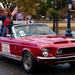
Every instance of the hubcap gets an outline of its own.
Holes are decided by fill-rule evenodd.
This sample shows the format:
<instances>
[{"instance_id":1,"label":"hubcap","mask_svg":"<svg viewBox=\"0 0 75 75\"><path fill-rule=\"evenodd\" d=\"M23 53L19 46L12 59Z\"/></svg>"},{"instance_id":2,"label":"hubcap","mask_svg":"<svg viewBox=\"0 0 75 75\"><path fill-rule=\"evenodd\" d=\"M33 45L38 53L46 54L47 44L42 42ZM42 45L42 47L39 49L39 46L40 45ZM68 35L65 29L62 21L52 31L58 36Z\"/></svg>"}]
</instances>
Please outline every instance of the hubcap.
<instances>
[{"instance_id":1,"label":"hubcap","mask_svg":"<svg viewBox=\"0 0 75 75\"><path fill-rule=\"evenodd\" d=\"M32 63L31 58L29 54L25 54L23 60L23 64L25 69L28 70L32 67Z\"/></svg>"}]
</instances>

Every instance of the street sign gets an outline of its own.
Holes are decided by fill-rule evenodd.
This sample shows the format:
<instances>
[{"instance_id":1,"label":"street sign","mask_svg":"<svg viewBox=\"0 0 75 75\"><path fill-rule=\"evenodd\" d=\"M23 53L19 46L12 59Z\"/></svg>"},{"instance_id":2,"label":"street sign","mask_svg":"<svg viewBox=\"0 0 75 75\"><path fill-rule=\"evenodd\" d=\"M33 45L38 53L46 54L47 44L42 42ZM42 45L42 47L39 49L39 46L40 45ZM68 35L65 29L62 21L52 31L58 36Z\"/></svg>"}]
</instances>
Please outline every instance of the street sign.
<instances>
[{"instance_id":1,"label":"street sign","mask_svg":"<svg viewBox=\"0 0 75 75\"><path fill-rule=\"evenodd\" d=\"M68 9L71 10L72 10L72 4L68 4Z\"/></svg>"},{"instance_id":2,"label":"street sign","mask_svg":"<svg viewBox=\"0 0 75 75\"><path fill-rule=\"evenodd\" d=\"M72 10L75 10L75 0L71 0L72 6Z\"/></svg>"},{"instance_id":3,"label":"street sign","mask_svg":"<svg viewBox=\"0 0 75 75\"><path fill-rule=\"evenodd\" d=\"M17 13L16 15L16 19L19 20L23 20L23 13Z\"/></svg>"}]
</instances>

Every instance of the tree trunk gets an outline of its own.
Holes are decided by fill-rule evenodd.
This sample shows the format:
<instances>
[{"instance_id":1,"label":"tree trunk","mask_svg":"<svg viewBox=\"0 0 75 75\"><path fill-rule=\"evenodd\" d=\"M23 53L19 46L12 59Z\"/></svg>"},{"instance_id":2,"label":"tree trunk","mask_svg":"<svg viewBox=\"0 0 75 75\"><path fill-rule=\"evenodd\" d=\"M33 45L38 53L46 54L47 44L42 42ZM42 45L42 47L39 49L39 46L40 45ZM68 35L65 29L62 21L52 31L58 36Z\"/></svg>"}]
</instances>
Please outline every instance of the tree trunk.
<instances>
[{"instance_id":1,"label":"tree trunk","mask_svg":"<svg viewBox=\"0 0 75 75\"><path fill-rule=\"evenodd\" d=\"M58 20L58 16L56 19L56 33L57 35L59 31Z\"/></svg>"},{"instance_id":2,"label":"tree trunk","mask_svg":"<svg viewBox=\"0 0 75 75\"><path fill-rule=\"evenodd\" d=\"M55 16L53 19L53 30L55 33Z\"/></svg>"}]
</instances>

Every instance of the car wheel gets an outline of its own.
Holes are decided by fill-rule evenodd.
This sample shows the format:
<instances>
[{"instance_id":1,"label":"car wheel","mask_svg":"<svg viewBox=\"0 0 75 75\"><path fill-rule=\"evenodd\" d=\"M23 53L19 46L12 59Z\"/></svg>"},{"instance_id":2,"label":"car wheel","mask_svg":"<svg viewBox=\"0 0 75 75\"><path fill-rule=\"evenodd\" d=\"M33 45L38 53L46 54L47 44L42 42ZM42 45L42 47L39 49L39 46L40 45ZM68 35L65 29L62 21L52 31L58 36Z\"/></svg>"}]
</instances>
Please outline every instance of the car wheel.
<instances>
[{"instance_id":1,"label":"car wheel","mask_svg":"<svg viewBox=\"0 0 75 75\"><path fill-rule=\"evenodd\" d=\"M69 64L73 67L75 67L75 62L70 62Z\"/></svg>"},{"instance_id":2,"label":"car wheel","mask_svg":"<svg viewBox=\"0 0 75 75\"><path fill-rule=\"evenodd\" d=\"M36 68L36 62L34 58L29 52L25 52L23 55L23 60L22 58L23 66L24 68L27 73L33 73Z\"/></svg>"}]
</instances>

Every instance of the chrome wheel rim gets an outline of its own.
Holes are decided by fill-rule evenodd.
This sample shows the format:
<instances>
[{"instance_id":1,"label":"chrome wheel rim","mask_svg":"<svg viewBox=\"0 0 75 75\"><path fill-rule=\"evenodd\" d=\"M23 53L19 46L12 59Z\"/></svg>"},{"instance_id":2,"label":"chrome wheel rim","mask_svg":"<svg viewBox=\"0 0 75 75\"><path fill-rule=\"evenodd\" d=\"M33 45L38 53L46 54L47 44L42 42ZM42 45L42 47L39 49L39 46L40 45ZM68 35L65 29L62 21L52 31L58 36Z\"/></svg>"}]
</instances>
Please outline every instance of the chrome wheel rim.
<instances>
[{"instance_id":1,"label":"chrome wheel rim","mask_svg":"<svg viewBox=\"0 0 75 75\"><path fill-rule=\"evenodd\" d=\"M25 54L24 56L23 63L24 67L27 71L32 67L32 63L31 58L29 54Z\"/></svg>"}]
</instances>

